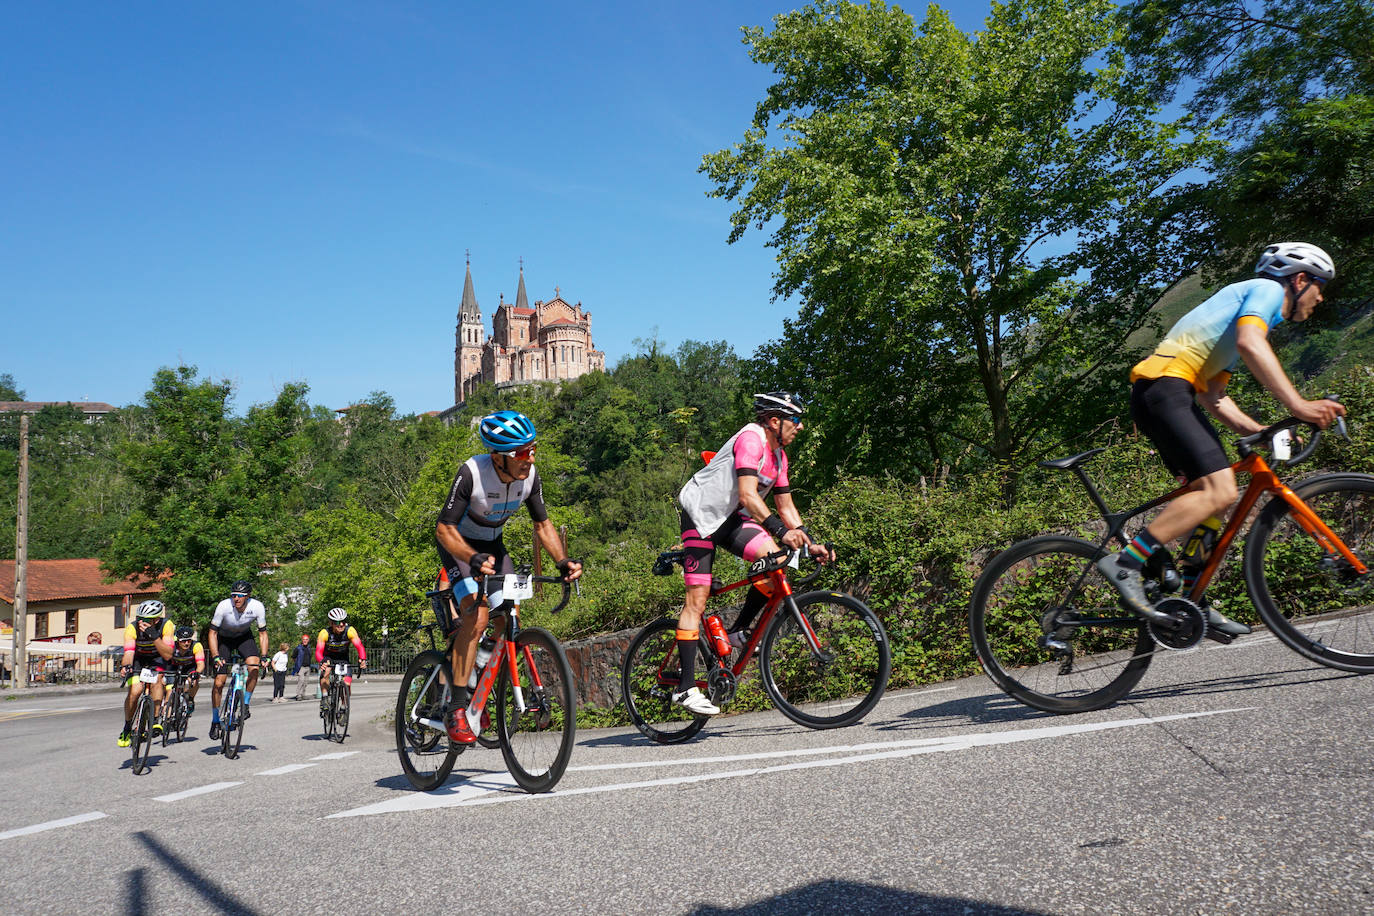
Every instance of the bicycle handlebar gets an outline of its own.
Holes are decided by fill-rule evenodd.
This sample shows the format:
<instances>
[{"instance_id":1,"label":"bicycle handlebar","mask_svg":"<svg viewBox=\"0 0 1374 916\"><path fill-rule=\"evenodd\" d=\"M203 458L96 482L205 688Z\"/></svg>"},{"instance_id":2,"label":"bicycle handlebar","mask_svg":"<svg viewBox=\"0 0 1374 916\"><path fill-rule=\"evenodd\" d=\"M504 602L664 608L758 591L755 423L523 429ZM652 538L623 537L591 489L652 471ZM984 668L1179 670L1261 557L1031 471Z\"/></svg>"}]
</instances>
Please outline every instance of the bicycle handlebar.
<instances>
[{"instance_id":1,"label":"bicycle handlebar","mask_svg":"<svg viewBox=\"0 0 1374 916\"><path fill-rule=\"evenodd\" d=\"M535 582L558 583L562 585L562 594L561 599L550 612L557 614L569 603L573 588L573 583L559 576L536 576L530 575L530 580ZM424 596L430 600L450 594L450 588L441 588L427 591ZM437 620L429 623L422 623L417 626L414 632L420 632L437 627L444 628ZM521 567L517 569L517 574L527 574L528 567Z\"/></svg>"},{"instance_id":2,"label":"bicycle handlebar","mask_svg":"<svg viewBox=\"0 0 1374 916\"><path fill-rule=\"evenodd\" d=\"M1316 449L1325 431L1314 424L1290 416L1260 431L1241 438L1237 442L1238 453L1243 457L1250 455L1255 446L1267 443L1272 452L1274 436L1281 432L1303 426L1311 430L1312 434L1306 446L1297 454L1285 459L1275 459L1274 464L1281 466L1292 467L1308 459ZM1349 435L1343 416L1338 416L1332 426L1332 430L1336 435L1349 440ZM1328 395L1326 399L1339 402L1336 396Z\"/></svg>"}]
</instances>

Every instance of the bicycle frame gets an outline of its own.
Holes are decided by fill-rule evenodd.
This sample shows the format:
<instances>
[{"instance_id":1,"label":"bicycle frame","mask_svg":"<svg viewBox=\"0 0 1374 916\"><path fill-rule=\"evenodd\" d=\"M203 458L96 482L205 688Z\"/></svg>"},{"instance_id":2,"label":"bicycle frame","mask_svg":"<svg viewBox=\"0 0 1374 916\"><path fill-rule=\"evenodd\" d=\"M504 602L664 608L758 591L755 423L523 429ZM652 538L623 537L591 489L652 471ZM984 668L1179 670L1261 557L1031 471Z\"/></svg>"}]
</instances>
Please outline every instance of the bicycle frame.
<instances>
[{"instance_id":1,"label":"bicycle frame","mask_svg":"<svg viewBox=\"0 0 1374 916\"><path fill-rule=\"evenodd\" d=\"M1195 602L1199 600L1250 513L1265 494L1284 500L1291 508L1294 520L1329 554L1338 554L1348 562L1357 574L1363 575L1369 570L1360 560L1290 487L1285 484L1259 454L1251 452L1230 465L1234 473L1252 476L1187 597ZM1145 512L1169 502L1191 489L1186 485L1125 512L1112 514L1081 466L1075 466L1072 470L1080 479L1109 527L1101 547L1114 539L1124 546L1126 541L1122 532L1127 521Z\"/></svg>"}]
</instances>

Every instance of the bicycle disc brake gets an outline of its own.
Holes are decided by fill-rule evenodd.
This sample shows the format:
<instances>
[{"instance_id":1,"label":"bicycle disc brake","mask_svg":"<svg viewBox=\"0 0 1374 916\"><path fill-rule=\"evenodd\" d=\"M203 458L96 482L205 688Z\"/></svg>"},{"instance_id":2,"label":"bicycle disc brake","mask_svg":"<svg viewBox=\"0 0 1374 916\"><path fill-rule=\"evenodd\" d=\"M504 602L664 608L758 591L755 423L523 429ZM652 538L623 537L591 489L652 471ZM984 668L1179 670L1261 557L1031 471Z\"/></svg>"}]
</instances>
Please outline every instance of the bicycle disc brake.
<instances>
[{"instance_id":1,"label":"bicycle disc brake","mask_svg":"<svg viewBox=\"0 0 1374 916\"><path fill-rule=\"evenodd\" d=\"M1171 650L1180 651L1192 649L1207 635L1207 617L1205 612L1190 600L1182 598L1168 598L1155 605L1155 609L1169 614L1173 619L1173 625L1162 625L1147 621L1147 630L1154 641L1162 647Z\"/></svg>"},{"instance_id":2,"label":"bicycle disc brake","mask_svg":"<svg viewBox=\"0 0 1374 916\"><path fill-rule=\"evenodd\" d=\"M737 687L736 679L732 671L721 666L711 668L707 676L708 695L712 703L718 706L723 706L733 700Z\"/></svg>"}]
</instances>

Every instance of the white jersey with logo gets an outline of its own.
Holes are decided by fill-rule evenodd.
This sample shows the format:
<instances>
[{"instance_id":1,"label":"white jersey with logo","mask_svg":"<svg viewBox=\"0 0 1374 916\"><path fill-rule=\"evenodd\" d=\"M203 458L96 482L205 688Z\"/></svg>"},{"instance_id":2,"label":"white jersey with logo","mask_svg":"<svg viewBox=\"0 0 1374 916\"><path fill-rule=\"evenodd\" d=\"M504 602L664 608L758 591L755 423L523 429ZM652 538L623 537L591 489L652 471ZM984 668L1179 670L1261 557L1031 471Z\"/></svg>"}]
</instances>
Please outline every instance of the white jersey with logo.
<instances>
[{"instance_id":1,"label":"white jersey with logo","mask_svg":"<svg viewBox=\"0 0 1374 916\"><path fill-rule=\"evenodd\" d=\"M538 523L548 518L537 468L532 467L527 479L504 482L499 477L490 453L471 457L461 467L452 484L448 498L439 515L439 522L455 526L464 538L486 542L500 538L505 522L524 504L528 504L531 518Z\"/></svg>"},{"instance_id":2,"label":"white jersey with logo","mask_svg":"<svg viewBox=\"0 0 1374 916\"><path fill-rule=\"evenodd\" d=\"M216 628L223 635L246 635L249 631L249 627L255 622L259 630L266 630L265 606L258 599L250 597L245 603L242 613L235 609L232 599L223 599L217 606L211 621L211 627Z\"/></svg>"}]
</instances>

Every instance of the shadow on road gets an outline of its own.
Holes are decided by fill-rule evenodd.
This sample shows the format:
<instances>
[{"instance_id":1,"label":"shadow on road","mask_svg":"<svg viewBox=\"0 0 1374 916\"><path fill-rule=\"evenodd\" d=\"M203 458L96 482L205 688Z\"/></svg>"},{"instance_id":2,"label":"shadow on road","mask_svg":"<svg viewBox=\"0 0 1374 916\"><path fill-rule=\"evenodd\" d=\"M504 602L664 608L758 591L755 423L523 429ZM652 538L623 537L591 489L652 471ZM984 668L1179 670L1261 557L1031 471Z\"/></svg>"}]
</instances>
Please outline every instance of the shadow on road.
<instances>
[{"instance_id":1,"label":"shadow on road","mask_svg":"<svg viewBox=\"0 0 1374 916\"><path fill-rule=\"evenodd\" d=\"M811 884L759 902L736 908L704 906L692 911L693 916L766 916L831 913L842 914L960 914L964 916L1040 916L1044 911L997 905L962 898L941 896L899 890L857 882L828 880Z\"/></svg>"},{"instance_id":2,"label":"shadow on road","mask_svg":"<svg viewBox=\"0 0 1374 916\"><path fill-rule=\"evenodd\" d=\"M188 864L171 849L161 844L146 831L139 831L133 835L151 851L208 904L208 908L237 916L256 916L257 912ZM129 914L142 914L144 894L140 893L129 895ZM143 868L130 873L130 887L132 891L136 884L141 892L143 885Z\"/></svg>"},{"instance_id":3,"label":"shadow on road","mask_svg":"<svg viewBox=\"0 0 1374 916\"><path fill-rule=\"evenodd\" d=\"M1142 700L1272 689L1338 680L1360 678L1360 674L1339 671L1317 665L1290 669L1201 679L1154 687L1138 688L1130 693L1125 700ZM1287 677L1290 675L1303 675L1299 678Z\"/></svg>"},{"instance_id":4,"label":"shadow on road","mask_svg":"<svg viewBox=\"0 0 1374 916\"><path fill-rule=\"evenodd\" d=\"M972 724L995 724L1043 719L1051 715L1026 706L999 691L987 694L951 700L931 705L919 706L885 724L869 722L871 726L880 730L908 730L914 728L941 728Z\"/></svg>"}]
</instances>

